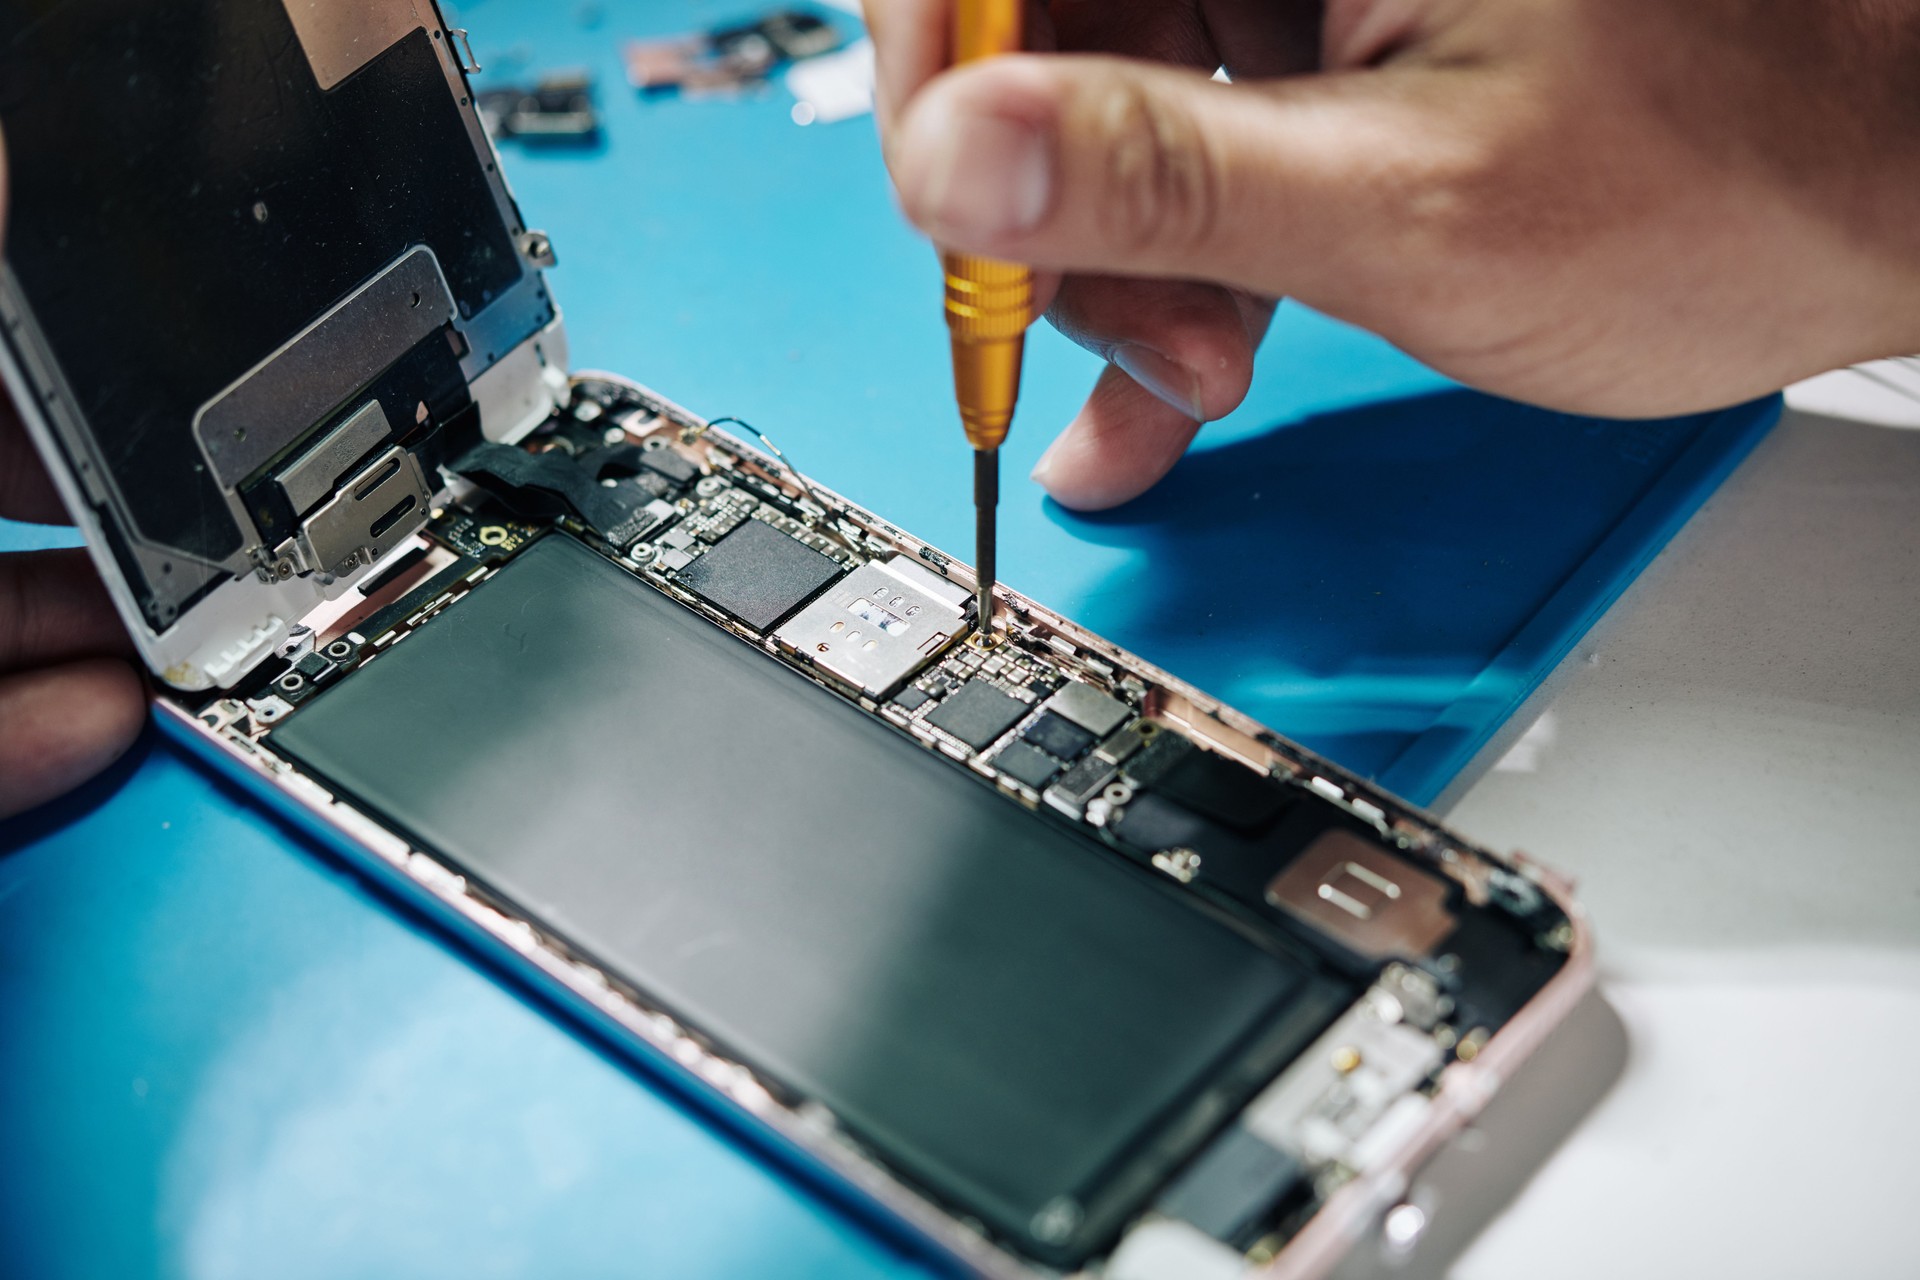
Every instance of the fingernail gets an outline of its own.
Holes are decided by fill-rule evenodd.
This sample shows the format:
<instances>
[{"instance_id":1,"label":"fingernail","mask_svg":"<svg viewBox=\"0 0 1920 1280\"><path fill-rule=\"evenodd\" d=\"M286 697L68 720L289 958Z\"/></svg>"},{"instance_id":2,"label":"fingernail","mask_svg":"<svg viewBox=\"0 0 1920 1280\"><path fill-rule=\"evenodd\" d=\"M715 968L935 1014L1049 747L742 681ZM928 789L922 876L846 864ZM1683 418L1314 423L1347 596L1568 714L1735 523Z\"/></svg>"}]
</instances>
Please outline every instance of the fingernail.
<instances>
[{"instance_id":1,"label":"fingernail","mask_svg":"<svg viewBox=\"0 0 1920 1280\"><path fill-rule=\"evenodd\" d=\"M1043 453L1030 473L1030 479L1039 484L1044 488L1050 488L1049 477L1058 451L1061 445L1061 437L1057 437Z\"/></svg>"},{"instance_id":2,"label":"fingernail","mask_svg":"<svg viewBox=\"0 0 1920 1280\"><path fill-rule=\"evenodd\" d=\"M1148 347L1137 344L1122 344L1109 355L1110 361L1152 394L1196 421L1205 421L1199 376L1187 367Z\"/></svg>"},{"instance_id":3,"label":"fingernail","mask_svg":"<svg viewBox=\"0 0 1920 1280\"><path fill-rule=\"evenodd\" d=\"M995 114L949 117L929 159L924 214L931 233L962 240L991 239L1023 233L1037 226L1047 211L1052 196L1052 157L1048 139L1036 127Z\"/></svg>"}]
</instances>

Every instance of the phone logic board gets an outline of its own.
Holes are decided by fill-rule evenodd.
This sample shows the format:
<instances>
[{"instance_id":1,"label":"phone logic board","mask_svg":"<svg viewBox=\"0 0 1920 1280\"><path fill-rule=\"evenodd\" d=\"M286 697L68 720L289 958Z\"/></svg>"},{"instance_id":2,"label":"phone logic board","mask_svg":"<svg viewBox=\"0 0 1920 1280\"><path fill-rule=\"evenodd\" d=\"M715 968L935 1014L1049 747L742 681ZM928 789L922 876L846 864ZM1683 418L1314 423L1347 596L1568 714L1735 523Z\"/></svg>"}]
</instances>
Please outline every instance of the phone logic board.
<instances>
[{"instance_id":1,"label":"phone logic board","mask_svg":"<svg viewBox=\"0 0 1920 1280\"><path fill-rule=\"evenodd\" d=\"M714 1089L812 1150L983 1274L1077 1272L1135 1279L1235 1273L1380 1210L1378 1192L1485 1100L1472 1064L1532 1047L1503 1028L1568 966L1584 928L1545 873L1495 858L1204 695L1010 592L988 637L975 633L969 570L750 446L626 381L586 374L569 407L519 444L476 443L450 465L453 494L377 576L329 606L243 688L191 711L229 750ZM738 970L681 961L733 927L755 934ZM648 913L648 899L714 908L706 933ZM835 990L780 986L788 970L834 976ZM856 934L906 929L920 927L876 955ZM558 822L567 852L539 853Z\"/></svg>"}]
</instances>

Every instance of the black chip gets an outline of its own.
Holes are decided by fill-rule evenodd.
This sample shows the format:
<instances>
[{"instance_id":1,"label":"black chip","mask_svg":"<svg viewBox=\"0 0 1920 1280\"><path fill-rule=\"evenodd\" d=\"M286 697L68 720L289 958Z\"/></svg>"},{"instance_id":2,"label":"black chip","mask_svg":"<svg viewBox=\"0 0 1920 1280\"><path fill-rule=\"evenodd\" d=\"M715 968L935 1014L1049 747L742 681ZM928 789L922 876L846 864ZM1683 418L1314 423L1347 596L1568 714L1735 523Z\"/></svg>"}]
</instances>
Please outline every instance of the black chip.
<instances>
[{"instance_id":1,"label":"black chip","mask_svg":"<svg viewBox=\"0 0 1920 1280\"><path fill-rule=\"evenodd\" d=\"M633 483L654 498L667 499L676 494L680 486L651 471L643 471L632 477Z\"/></svg>"},{"instance_id":2,"label":"black chip","mask_svg":"<svg viewBox=\"0 0 1920 1280\"><path fill-rule=\"evenodd\" d=\"M1026 713L1027 705L978 678L969 681L926 717L928 723L954 736L977 751L991 744Z\"/></svg>"},{"instance_id":3,"label":"black chip","mask_svg":"<svg viewBox=\"0 0 1920 1280\"><path fill-rule=\"evenodd\" d=\"M293 664L293 670L310 679L315 679L328 672L334 665L319 653L309 652Z\"/></svg>"},{"instance_id":4,"label":"black chip","mask_svg":"<svg viewBox=\"0 0 1920 1280\"><path fill-rule=\"evenodd\" d=\"M395 581L429 555L429 549L425 546L415 546L394 556L383 571L359 584L358 589L362 597L370 597Z\"/></svg>"},{"instance_id":5,"label":"black chip","mask_svg":"<svg viewBox=\"0 0 1920 1280\"><path fill-rule=\"evenodd\" d=\"M1126 772L1142 786L1224 826L1251 836L1268 830L1290 803L1285 787L1266 776L1215 753L1199 749L1177 735L1161 734L1136 758L1128 763Z\"/></svg>"},{"instance_id":6,"label":"black chip","mask_svg":"<svg viewBox=\"0 0 1920 1280\"><path fill-rule=\"evenodd\" d=\"M838 563L761 521L750 519L718 542L708 552L678 574L679 583L757 630L765 631L805 602L842 572Z\"/></svg>"},{"instance_id":7,"label":"black chip","mask_svg":"<svg viewBox=\"0 0 1920 1280\"><path fill-rule=\"evenodd\" d=\"M1225 1133L1169 1188L1155 1208L1164 1215L1185 1220L1214 1238L1229 1242L1254 1225L1259 1217L1301 1184L1308 1175L1297 1159L1257 1138L1245 1128L1236 1126Z\"/></svg>"},{"instance_id":8,"label":"black chip","mask_svg":"<svg viewBox=\"0 0 1920 1280\"><path fill-rule=\"evenodd\" d=\"M1022 735L1024 741L1061 760L1070 761L1079 758L1095 740L1095 735L1088 730L1053 712L1046 712Z\"/></svg>"},{"instance_id":9,"label":"black chip","mask_svg":"<svg viewBox=\"0 0 1920 1280\"><path fill-rule=\"evenodd\" d=\"M691 483L699 475L699 469L695 464L671 448L643 449L638 458L639 465L679 486Z\"/></svg>"},{"instance_id":10,"label":"black chip","mask_svg":"<svg viewBox=\"0 0 1920 1280\"><path fill-rule=\"evenodd\" d=\"M931 695L924 690L910 685L894 699L895 704L908 711L914 710L931 700Z\"/></svg>"},{"instance_id":11,"label":"black chip","mask_svg":"<svg viewBox=\"0 0 1920 1280\"><path fill-rule=\"evenodd\" d=\"M376 639L425 606L480 567L480 561L462 555L460 559L436 573L426 581L368 617L361 620L355 629L370 640Z\"/></svg>"},{"instance_id":12,"label":"black chip","mask_svg":"<svg viewBox=\"0 0 1920 1280\"><path fill-rule=\"evenodd\" d=\"M1114 836L1137 849L1149 853L1176 848L1194 848L1205 857L1230 850L1237 853L1242 843L1230 832L1224 831L1182 806L1152 792L1145 792L1134 799L1109 825Z\"/></svg>"},{"instance_id":13,"label":"black chip","mask_svg":"<svg viewBox=\"0 0 1920 1280\"><path fill-rule=\"evenodd\" d=\"M998 771L1028 786L1038 789L1051 779L1063 766L1061 761L1023 741L1017 741L1002 749L991 762Z\"/></svg>"},{"instance_id":14,"label":"black chip","mask_svg":"<svg viewBox=\"0 0 1920 1280\"><path fill-rule=\"evenodd\" d=\"M1052 790L1074 805L1084 805L1112 779L1117 771L1114 765L1095 755L1084 759L1075 765L1055 783Z\"/></svg>"}]
</instances>

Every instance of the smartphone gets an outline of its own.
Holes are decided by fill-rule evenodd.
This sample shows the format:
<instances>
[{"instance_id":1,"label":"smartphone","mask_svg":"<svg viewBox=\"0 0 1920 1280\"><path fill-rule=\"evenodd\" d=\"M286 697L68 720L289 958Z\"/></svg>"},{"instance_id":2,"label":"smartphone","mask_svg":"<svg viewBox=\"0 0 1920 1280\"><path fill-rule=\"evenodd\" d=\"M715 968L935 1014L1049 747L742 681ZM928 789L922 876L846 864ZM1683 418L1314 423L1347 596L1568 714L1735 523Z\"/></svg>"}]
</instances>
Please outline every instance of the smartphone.
<instances>
[{"instance_id":1,"label":"smartphone","mask_svg":"<svg viewBox=\"0 0 1920 1280\"><path fill-rule=\"evenodd\" d=\"M642 1066L874 1224L968 1275L1137 1279L1325 1275L1562 1019L1591 981L1590 935L1563 882L1537 864L1496 855L1184 682L1008 589L984 626L969 567L789 467L775 449L618 374L570 370L563 322L542 275L552 247L520 218L474 106L462 36L420 0L189 0L166 6L0 2L0 95L13 197L0 295L0 368L148 667L167 731L427 916L556 999Z\"/></svg>"}]
</instances>

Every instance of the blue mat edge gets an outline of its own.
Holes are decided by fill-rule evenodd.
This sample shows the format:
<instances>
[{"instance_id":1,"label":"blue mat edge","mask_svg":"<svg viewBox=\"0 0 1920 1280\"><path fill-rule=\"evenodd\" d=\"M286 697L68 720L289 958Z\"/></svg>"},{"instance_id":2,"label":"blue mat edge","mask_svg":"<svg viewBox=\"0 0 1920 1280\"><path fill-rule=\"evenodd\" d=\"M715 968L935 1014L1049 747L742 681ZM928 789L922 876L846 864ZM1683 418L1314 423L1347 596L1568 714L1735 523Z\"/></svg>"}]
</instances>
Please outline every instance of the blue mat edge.
<instances>
[{"instance_id":1,"label":"blue mat edge","mask_svg":"<svg viewBox=\"0 0 1920 1280\"><path fill-rule=\"evenodd\" d=\"M1630 510L1466 688L1375 780L1390 792L1426 807L1447 791L1588 632L1780 420L1785 398L1776 394L1710 414L1708 425L1643 493Z\"/></svg>"}]
</instances>

